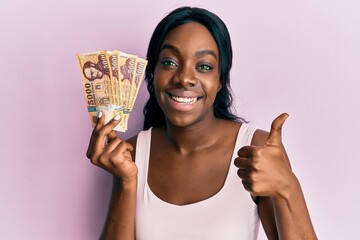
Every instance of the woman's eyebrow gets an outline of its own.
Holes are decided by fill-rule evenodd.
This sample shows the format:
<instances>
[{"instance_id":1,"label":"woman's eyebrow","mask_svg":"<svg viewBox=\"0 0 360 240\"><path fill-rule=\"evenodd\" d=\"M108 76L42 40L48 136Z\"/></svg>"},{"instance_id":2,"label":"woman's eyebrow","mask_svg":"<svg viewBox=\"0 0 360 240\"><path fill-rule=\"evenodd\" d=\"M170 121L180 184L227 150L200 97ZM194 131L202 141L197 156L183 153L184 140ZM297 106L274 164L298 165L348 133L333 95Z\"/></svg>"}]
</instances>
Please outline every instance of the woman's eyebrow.
<instances>
[{"instance_id":1,"label":"woman's eyebrow","mask_svg":"<svg viewBox=\"0 0 360 240\"><path fill-rule=\"evenodd\" d=\"M208 54L211 55L216 59L217 59L217 57L216 53L212 50L199 50L201 51L197 51L195 54L195 56L204 55Z\"/></svg>"},{"instance_id":2,"label":"woman's eyebrow","mask_svg":"<svg viewBox=\"0 0 360 240\"><path fill-rule=\"evenodd\" d=\"M200 50L195 53L195 56L204 55L208 54L213 56L216 60L218 58L216 53L212 50ZM168 49L173 51L177 53L179 53L180 52L178 48L170 44L165 44L161 47L160 51L165 50L163 49Z\"/></svg>"},{"instance_id":3,"label":"woman's eyebrow","mask_svg":"<svg viewBox=\"0 0 360 240\"><path fill-rule=\"evenodd\" d=\"M164 50L165 49L169 49L178 53L179 51L180 50L176 47L172 45L168 44L164 44L161 48L160 51Z\"/></svg>"}]
</instances>

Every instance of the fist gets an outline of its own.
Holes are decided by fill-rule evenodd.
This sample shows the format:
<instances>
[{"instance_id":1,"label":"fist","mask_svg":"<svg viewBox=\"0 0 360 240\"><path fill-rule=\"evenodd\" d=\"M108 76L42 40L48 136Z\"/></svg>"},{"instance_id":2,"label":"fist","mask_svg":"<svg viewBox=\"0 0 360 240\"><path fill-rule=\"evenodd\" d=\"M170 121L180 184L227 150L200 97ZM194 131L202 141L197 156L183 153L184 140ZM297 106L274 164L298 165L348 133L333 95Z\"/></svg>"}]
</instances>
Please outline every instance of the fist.
<instances>
[{"instance_id":1,"label":"fist","mask_svg":"<svg viewBox=\"0 0 360 240\"><path fill-rule=\"evenodd\" d=\"M234 164L239 168L238 175L241 179L245 189L250 192L252 196L285 197L288 195L291 190L292 183L294 183L295 177L291 169L288 158L282 143L282 127L288 116L288 113L283 113L274 120L271 126L271 129L266 143L262 146L243 146L238 152L238 156L235 160Z\"/></svg>"},{"instance_id":2,"label":"fist","mask_svg":"<svg viewBox=\"0 0 360 240\"><path fill-rule=\"evenodd\" d=\"M120 121L120 116L117 116L108 123L104 125L105 118L102 116L102 112L99 112L99 117L97 122L92 133L88 149L86 154L93 164L104 169L115 176L120 178L123 181L130 181L136 179L137 175L137 168L135 164L132 159L131 152L133 149L132 145L123 140L117 136L116 132L113 130Z\"/></svg>"}]
</instances>

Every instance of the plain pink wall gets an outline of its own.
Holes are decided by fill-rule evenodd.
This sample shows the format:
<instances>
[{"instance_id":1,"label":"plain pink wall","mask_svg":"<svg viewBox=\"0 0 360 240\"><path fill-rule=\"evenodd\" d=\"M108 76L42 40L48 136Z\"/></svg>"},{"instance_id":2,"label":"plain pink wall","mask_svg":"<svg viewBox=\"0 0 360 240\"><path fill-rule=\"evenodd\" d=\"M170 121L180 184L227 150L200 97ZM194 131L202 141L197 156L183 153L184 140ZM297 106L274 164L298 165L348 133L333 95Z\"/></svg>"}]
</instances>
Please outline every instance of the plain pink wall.
<instances>
[{"instance_id":1,"label":"plain pink wall","mask_svg":"<svg viewBox=\"0 0 360 240\"><path fill-rule=\"evenodd\" d=\"M217 13L227 24L232 36L234 53L234 66L231 74L237 112L259 127L268 130L272 119L285 110L291 114L284 127L284 139L294 170L302 184L314 225L320 239L352 239L358 235L360 189L358 149L359 124L360 38L360 1L341 0L267 1L178 1L87 1L83 0L61 1L52 0L16 1L0 1L0 100L2 109L0 129L0 239L97 239L104 220L110 192L111 176L102 170L92 166L86 158L85 154L91 130L82 89L80 72L75 57L75 53L106 49L118 49L144 57L150 36L155 26L164 15L177 6L186 5L205 7ZM123 137L128 138L142 128L142 108L147 96L144 85L131 118L130 129ZM262 232L259 239L266 239Z\"/></svg>"}]
</instances>

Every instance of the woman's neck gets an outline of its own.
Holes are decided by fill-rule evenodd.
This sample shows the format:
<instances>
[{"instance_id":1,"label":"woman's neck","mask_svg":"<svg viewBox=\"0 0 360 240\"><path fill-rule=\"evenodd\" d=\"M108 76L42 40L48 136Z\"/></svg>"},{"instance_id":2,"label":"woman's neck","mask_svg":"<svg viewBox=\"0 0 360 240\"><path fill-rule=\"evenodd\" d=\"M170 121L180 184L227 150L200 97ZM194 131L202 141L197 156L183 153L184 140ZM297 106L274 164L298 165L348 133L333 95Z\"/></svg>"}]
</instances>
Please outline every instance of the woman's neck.
<instances>
[{"instance_id":1,"label":"woman's neck","mask_svg":"<svg viewBox=\"0 0 360 240\"><path fill-rule=\"evenodd\" d=\"M191 126L181 127L175 126L171 123L167 121L166 124L166 136L177 151L181 153L186 154L207 149L211 147L218 141L221 130L224 126L225 121L214 117L213 118L190 125Z\"/></svg>"}]
</instances>

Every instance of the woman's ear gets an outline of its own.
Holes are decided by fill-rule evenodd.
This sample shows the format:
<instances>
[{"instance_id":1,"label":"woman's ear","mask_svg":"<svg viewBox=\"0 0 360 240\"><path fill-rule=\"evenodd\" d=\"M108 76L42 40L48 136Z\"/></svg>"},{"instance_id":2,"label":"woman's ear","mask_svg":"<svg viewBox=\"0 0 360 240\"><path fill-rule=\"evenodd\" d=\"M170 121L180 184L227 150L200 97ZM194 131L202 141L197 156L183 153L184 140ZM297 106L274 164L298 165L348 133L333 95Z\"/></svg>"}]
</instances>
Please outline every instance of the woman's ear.
<instances>
[{"instance_id":1,"label":"woman's ear","mask_svg":"<svg viewBox=\"0 0 360 240\"><path fill-rule=\"evenodd\" d=\"M217 93L222 89L222 85L220 81L219 83L219 87L218 85Z\"/></svg>"}]
</instances>

